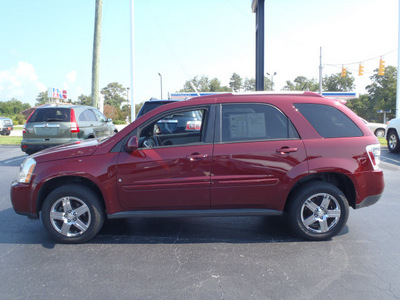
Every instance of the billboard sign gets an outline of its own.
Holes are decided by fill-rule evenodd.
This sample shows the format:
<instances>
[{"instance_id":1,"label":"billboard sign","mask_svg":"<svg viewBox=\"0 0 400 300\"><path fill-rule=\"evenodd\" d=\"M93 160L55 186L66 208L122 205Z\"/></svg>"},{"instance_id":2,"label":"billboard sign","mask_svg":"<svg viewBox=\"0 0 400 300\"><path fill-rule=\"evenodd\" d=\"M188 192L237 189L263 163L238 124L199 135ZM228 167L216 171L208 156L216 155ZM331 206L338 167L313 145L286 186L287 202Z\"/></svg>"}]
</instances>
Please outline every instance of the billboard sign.
<instances>
[{"instance_id":1,"label":"billboard sign","mask_svg":"<svg viewBox=\"0 0 400 300\"><path fill-rule=\"evenodd\" d=\"M56 88L49 88L48 91L48 98L61 99L67 99L67 90L60 90Z\"/></svg>"}]
</instances>

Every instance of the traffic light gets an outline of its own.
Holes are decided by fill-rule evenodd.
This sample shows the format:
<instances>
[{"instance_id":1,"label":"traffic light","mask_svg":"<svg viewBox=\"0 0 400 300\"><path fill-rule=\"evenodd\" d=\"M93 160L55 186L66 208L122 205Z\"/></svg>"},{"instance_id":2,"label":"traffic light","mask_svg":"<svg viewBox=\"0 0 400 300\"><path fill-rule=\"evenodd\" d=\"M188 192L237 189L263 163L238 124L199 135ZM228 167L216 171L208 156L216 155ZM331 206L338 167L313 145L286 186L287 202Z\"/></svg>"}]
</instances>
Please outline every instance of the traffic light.
<instances>
[{"instance_id":1,"label":"traffic light","mask_svg":"<svg viewBox=\"0 0 400 300\"><path fill-rule=\"evenodd\" d=\"M380 59L379 66L378 75L382 76L383 74L384 76L385 66L385 62L386 61L382 60L382 56Z\"/></svg>"},{"instance_id":2,"label":"traffic light","mask_svg":"<svg viewBox=\"0 0 400 300\"><path fill-rule=\"evenodd\" d=\"M346 77L347 68L346 68L342 66L341 77Z\"/></svg>"},{"instance_id":3,"label":"traffic light","mask_svg":"<svg viewBox=\"0 0 400 300\"><path fill-rule=\"evenodd\" d=\"M364 75L364 67L360 62L359 66L359 70L358 75L360 76Z\"/></svg>"}]
</instances>

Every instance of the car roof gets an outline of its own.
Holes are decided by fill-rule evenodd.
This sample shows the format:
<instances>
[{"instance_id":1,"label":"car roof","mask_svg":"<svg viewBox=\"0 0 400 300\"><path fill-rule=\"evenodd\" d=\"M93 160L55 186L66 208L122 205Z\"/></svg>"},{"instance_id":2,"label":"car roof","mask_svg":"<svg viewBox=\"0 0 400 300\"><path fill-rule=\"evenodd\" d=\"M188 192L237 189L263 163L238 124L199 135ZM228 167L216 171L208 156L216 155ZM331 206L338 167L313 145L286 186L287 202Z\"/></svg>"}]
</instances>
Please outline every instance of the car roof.
<instances>
[{"instance_id":1,"label":"car roof","mask_svg":"<svg viewBox=\"0 0 400 300\"><path fill-rule=\"evenodd\" d=\"M72 109L79 108L88 108L95 109L95 107L86 105L67 104L62 103L64 104L45 104L41 106L36 108L37 109L55 108L74 108Z\"/></svg>"}]
</instances>

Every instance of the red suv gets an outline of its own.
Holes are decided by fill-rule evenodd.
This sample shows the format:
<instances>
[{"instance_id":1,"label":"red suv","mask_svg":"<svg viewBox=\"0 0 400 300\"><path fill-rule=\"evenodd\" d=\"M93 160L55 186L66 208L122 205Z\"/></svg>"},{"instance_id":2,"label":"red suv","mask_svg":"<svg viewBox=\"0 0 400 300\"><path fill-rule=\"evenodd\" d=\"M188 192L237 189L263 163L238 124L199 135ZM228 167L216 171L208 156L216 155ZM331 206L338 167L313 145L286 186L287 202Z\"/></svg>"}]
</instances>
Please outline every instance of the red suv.
<instances>
[{"instance_id":1,"label":"red suv","mask_svg":"<svg viewBox=\"0 0 400 300\"><path fill-rule=\"evenodd\" d=\"M28 157L22 165L19 177L11 186L11 200L16 213L38 218L40 212L44 225L52 237L59 242L76 243L88 241L99 232L105 219L133 217L286 215L295 234L310 240L326 240L340 232L348 220L349 206L355 209L377 203L384 189L383 173L379 168L380 146L376 138L359 117L341 103L310 92L293 94L224 94L200 97L160 107L151 111L105 141L91 140L81 141L48 149ZM186 124L183 130L163 132L160 127L165 121L187 113L201 117L195 124Z\"/></svg>"}]
</instances>

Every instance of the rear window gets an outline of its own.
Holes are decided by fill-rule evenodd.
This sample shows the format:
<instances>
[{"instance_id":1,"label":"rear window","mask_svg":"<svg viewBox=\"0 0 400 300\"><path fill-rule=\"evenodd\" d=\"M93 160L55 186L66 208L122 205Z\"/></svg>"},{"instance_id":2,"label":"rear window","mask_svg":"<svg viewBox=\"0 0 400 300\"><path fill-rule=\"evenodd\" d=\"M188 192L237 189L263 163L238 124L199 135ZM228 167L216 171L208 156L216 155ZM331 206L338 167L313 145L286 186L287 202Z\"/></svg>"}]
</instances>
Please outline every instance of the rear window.
<instances>
[{"instance_id":1,"label":"rear window","mask_svg":"<svg viewBox=\"0 0 400 300\"><path fill-rule=\"evenodd\" d=\"M363 136L362 132L356 124L346 115L342 112L336 108L328 105L318 104L296 104L295 106L298 110L308 121L322 137L327 138L350 137L356 137Z\"/></svg>"},{"instance_id":2,"label":"rear window","mask_svg":"<svg viewBox=\"0 0 400 300\"><path fill-rule=\"evenodd\" d=\"M57 108L51 107L53 108L46 108L36 109L30 118L29 117L28 123L41 122L70 122L70 109L68 108Z\"/></svg>"}]
</instances>

